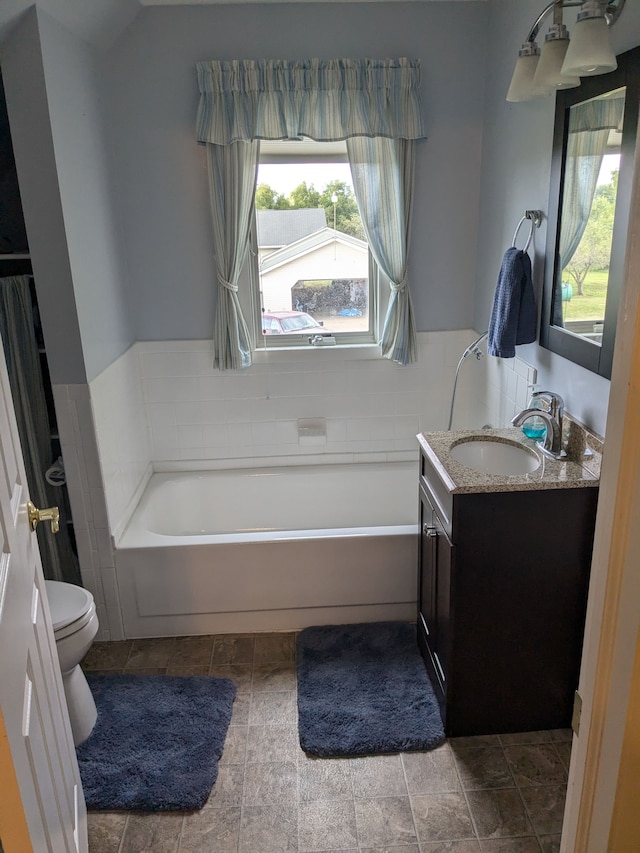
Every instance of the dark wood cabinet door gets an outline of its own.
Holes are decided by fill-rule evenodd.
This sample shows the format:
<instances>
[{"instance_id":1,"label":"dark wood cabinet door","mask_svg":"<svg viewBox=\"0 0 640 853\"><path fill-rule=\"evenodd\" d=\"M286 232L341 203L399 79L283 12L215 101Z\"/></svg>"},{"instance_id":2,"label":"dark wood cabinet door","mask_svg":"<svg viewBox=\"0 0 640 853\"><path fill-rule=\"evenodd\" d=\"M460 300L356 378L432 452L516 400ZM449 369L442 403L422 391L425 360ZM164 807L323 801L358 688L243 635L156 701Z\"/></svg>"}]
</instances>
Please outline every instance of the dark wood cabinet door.
<instances>
[{"instance_id":1,"label":"dark wood cabinet door","mask_svg":"<svg viewBox=\"0 0 640 853\"><path fill-rule=\"evenodd\" d=\"M453 555L453 547L436 512L425 493L421 491L421 533L418 600L419 604L419 623L423 638L428 645L433 668L444 693L446 689L449 636L450 606L450 584Z\"/></svg>"},{"instance_id":2,"label":"dark wood cabinet door","mask_svg":"<svg viewBox=\"0 0 640 853\"><path fill-rule=\"evenodd\" d=\"M454 548L438 517L434 511L434 532L436 574L435 581L435 613L436 625L434 651L435 664L439 670L444 684L446 685L449 669L449 648L451 605L450 598L451 578L454 554Z\"/></svg>"},{"instance_id":3,"label":"dark wood cabinet door","mask_svg":"<svg viewBox=\"0 0 640 853\"><path fill-rule=\"evenodd\" d=\"M418 618L427 641L432 651L434 647L437 629L436 612L436 542L437 530L434 525L435 512L425 495L421 493L421 515L420 520L421 532L419 557L420 561L418 577L419 581L418 597L419 609Z\"/></svg>"}]
</instances>

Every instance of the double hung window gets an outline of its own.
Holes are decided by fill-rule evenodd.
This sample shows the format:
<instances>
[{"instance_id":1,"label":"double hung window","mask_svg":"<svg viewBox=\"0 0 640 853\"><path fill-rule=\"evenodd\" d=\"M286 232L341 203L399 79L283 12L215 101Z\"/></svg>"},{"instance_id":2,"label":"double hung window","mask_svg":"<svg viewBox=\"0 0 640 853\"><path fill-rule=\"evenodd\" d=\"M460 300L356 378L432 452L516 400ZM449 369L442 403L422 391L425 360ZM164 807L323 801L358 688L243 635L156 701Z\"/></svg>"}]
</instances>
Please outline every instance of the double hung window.
<instances>
[{"instance_id":1,"label":"double hung window","mask_svg":"<svg viewBox=\"0 0 640 853\"><path fill-rule=\"evenodd\" d=\"M257 348L296 346L321 346L375 343L377 308L377 277L355 197L345 142L320 143L308 140L261 142L257 179L255 220L256 252L251 255L252 310Z\"/></svg>"}]
</instances>

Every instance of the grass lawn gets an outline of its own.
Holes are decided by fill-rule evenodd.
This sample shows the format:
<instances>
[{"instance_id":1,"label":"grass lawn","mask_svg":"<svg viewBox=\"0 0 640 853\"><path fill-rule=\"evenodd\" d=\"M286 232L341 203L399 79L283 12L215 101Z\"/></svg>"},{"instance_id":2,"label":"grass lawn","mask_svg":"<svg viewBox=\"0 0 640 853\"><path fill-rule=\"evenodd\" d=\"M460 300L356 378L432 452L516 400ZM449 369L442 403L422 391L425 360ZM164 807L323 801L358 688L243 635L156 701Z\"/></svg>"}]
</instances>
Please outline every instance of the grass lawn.
<instances>
[{"instance_id":1,"label":"grass lawn","mask_svg":"<svg viewBox=\"0 0 640 853\"><path fill-rule=\"evenodd\" d=\"M608 278L608 270L589 271L583 286L584 296L577 296L577 286L569 276L565 276L564 280L570 282L573 289L573 295L571 300L563 302L563 317L565 321L584 320L600 320L604 318Z\"/></svg>"}]
</instances>

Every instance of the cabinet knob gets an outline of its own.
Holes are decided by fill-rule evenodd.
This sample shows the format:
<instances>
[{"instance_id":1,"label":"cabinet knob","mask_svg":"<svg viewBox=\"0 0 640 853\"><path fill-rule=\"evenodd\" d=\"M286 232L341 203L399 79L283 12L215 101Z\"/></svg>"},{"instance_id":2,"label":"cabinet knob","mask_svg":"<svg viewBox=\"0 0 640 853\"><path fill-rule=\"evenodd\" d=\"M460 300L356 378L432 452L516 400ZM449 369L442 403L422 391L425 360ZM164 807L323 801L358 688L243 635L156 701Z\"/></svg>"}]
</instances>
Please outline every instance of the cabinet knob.
<instances>
[{"instance_id":1,"label":"cabinet knob","mask_svg":"<svg viewBox=\"0 0 640 853\"><path fill-rule=\"evenodd\" d=\"M426 536L432 537L436 537L438 534L437 528L426 523L424 523L422 528L423 532Z\"/></svg>"}]
</instances>

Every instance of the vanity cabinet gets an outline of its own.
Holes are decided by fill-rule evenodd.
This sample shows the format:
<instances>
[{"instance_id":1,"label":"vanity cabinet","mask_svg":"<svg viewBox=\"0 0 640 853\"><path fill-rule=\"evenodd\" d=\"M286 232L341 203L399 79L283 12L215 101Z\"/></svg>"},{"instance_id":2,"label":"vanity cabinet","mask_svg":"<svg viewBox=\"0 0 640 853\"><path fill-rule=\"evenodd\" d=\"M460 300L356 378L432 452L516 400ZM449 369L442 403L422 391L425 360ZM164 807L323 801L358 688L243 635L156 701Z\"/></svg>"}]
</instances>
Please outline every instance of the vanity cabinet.
<instances>
[{"instance_id":1,"label":"vanity cabinet","mask_svg":"<svg viewBox=\"0 0 640 853\"><path fill-rule=\"evenodd\" d=\"M563 728L570 726L574 694L578 682L598 490L597 486L453 494L423 451L420 474L420 528L418 608L418 642L438 699L447 736L459 736Z\"/></svg>"}]
</instances>

